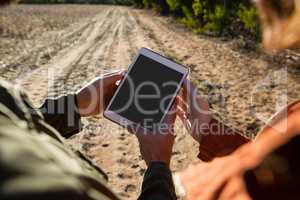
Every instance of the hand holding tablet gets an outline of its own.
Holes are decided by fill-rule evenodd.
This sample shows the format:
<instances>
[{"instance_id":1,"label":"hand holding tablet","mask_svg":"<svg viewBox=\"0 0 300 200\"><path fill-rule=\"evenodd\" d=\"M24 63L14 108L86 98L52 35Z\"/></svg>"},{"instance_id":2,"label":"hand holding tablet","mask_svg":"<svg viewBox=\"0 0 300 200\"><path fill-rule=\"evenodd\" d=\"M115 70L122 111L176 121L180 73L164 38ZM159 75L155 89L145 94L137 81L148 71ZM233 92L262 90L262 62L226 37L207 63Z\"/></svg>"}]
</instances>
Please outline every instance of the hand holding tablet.
<instances>
[{"instance_id":1,"label":"hand holding tablet","mask_svg":"<svg viewBox=\"0 0 300 200\"><path fill-rule=\"evenodd\" d=\"M171 107L173 102L189 72L189 69L154 52L146 48L142 48L130 66L127 73L123 79L104 113L105 117L122 126L127 127L138 125L151 131L156 125L161 123Z\"/></svg>"}]
</instances>

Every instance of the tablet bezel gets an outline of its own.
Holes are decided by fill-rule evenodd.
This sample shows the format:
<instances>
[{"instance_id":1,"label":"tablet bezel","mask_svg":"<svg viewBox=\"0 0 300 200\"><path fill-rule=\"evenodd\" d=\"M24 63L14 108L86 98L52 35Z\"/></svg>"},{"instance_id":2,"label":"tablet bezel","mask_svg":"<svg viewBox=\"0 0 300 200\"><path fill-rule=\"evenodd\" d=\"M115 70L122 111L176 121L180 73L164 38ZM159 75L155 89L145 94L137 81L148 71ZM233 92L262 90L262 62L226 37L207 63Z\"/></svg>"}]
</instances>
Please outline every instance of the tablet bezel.
<instances>
[{"instance_id":1,"label":"tablet bezel","mask_svg":"<svg viewBox=\"0 0 300 200\"><path fill-rule=\"evenodd\" d=\"M138 53L133 60L133 61L130 65L126 74L122 80L113 96L104 112L104 117L124 127L133 126L131 125L136 125L137 123L130 120L110 110L109 109L114 100L125 81L131 70L135 64L137 60L141 55L149 58L154 60L159 63L160 63L166 67L168 67L173 70L180 72L183 75L181 80L178 85L181 86L189 73L189 68L188 68L173 61L172 61L165 57L146 48L141 48ZM171 100L169 106L168 104L167 110L169 110L180 89L180 87L178 87L176 91L175 90L174 95ZM162 122L165 117L167 113L164 113L164 114L161 119L160 123ZM139 124L141 126L142 128L142 124Z\"/></svg>"}]
</instances>

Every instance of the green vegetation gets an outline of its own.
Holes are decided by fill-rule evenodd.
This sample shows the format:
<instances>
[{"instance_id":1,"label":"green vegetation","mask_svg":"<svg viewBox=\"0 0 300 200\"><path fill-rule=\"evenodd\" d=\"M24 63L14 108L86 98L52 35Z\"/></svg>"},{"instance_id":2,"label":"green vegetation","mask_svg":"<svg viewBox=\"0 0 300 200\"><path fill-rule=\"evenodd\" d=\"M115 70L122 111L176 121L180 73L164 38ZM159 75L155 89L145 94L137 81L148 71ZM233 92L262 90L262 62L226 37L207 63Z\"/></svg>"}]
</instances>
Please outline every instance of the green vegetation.
<instances>
[{"instance_id":1,"label":"green vegetation","mask_svg":"<svg viewBox=\"0 0 300 200\"><path fill-rule=\"evenodd\" d=\"M35 4L61 4L65 3L70 4L111 4L128 5L132 5L132 0L23 0L19 1L22 3Z\"/></svg>"},{"instance_id":2,"label":"green vegetation","mask_svg":"<svg viewBox=\"0 0 300 200\"><path fill-rule=\"evenodd\" d=\"M132 5L132 0L110 0L114 3L112 4L123 5Z\"/></svg>"},{"instance_id":3,"label":"green vegetation","mask_svg":"<svg viewBox=\"0 0 300 200\"><path fill-rule=\"evenodd\" d=\"M172 15L176 17L180 23L184 24L196 33L208 33L216 35L221 35L224 33L234 36L241 34L250 35L254 38L259 39L259 29L256 9L250 4L250 0L20 0L24 3L69 3L92 4L108 4L129 5L133 5L138 8L145 8L152 9L163 15Z\"/></svg>"},{"instance_id":4,"label":"green vegetation","mask_svg":"<svg viewBox=\"0 0 300 200\"><path fill-rule=\"evenodd\" d=\"M253 7L249 8L241 4L240 3L239 9L237 13L238 16L241 21L248 30L252 33L257 35L258 33L259 35L259 27L257 21L257 13L255 8Z\"/></svg>"},{"instance_id":5,"label":"green vegetation","mask_svg":"<svg viewBox=\"0 0 300 200\"><path fill-rule=\"evenodd\" d=\"M228 30L233 26L239 26L238 28L231 28L233 30L237 30L241 31L241 29L252 35L254 38L258 39L259 35L259 29L256 10L251 4L249 0L132 0L133 4L134 4L138 7L153 8L162 14L169 14L173 15L178 18L180 22L190 28L195 32L200 33L206 33L208 32L213 33L216 35L220 35ZM237 35L241 33L229 33L233 35ZM166 10L166 4L168 8Z\"/></svg>"}]
</instances>

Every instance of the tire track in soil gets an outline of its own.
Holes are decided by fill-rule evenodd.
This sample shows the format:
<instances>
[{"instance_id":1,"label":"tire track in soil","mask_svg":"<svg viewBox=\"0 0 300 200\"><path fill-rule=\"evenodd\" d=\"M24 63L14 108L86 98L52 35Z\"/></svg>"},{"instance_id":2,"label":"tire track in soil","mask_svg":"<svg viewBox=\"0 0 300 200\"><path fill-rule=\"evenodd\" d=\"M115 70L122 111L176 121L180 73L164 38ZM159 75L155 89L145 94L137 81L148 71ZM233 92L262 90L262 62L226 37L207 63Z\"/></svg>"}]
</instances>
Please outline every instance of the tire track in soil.
<instances>
[{"instance_id":1,"label":"tire track in soil","mask_svg":"<svg viewBox=\"0 0 300 200\"><path fill-rule=\"evenodd\" d=\"M74 67L84 56L89 48L94 45L94 43L98 36L98 34L104 21L105 17L111 14L112 10L110 9L104 13L100 13L99 15L92 19L92 21L95 21L95 24L91 23L88 25L93 27L92 31L88 28L83 32L82 36L86 36L86 38L81 38L78 43L68 48L64 49L60 52L52 59L47 66L38 69L33 71L23 78L22 79L18 79L24 87L24 88L28 90L29 94L32 94L34 103L41 103L43 99L47 96L58 96L66 93L66 80L72 71ZM89 33L88 37L86 33ZM45 90L46 87L49 90Z\"/></svg>"},{"instance_id":2,"label":"tire track in soil","mask_svg":"<svg viewBox=\"0 0 300 200\"><path fill-rule=\"evenodd\" d=\"M60 51L70 46L75 42L78 41L78 37L85 38L85 37L80 35L89 28L90 31L90 25L95 22L88 22L88 23L84 20L67 28L60 33L55 33L55 34L51 33L41 36L42 37L35 40L37 41L33 48L27 48L23 54L16 56L14 60L10 62L10 64L5 66L0 69L0 73L2 77L6 77L7 79L12 81L27 73L29 73L33 70L42 66L43 65L47 64L49 60L53 57ZM25 40L23 45L27 46Z\"/></svg>"},{"instance_id":3,"label":"tire track in soil","mask_svg":"<svg viewBox=\"0 0 300 200\"><path fill-rule=\"evenodd\" d=\"M139 192L143 174L146 168L144 163L139 155L137 140L134 136L123 130L119 126L115 125L100 117L99 119L95 118L88 118L88 126L81 138L77 139L77 143L83 144L82 149L107 172L110 178L109 184L116 189L116 192L124 198L132 199L136 199ZM157 51L163 49L158 44L158 43L149 37L149 33L145 32L143 27L140 27L132 13L132 11L127 9L119 9L119 15L117 19L113 19L116 23L113 30L107 30L111 33L109 38L102 38L110 43L109 50L104 53L105 66L128 66L128 65L139 48L143 47L147 47ZM186 155L182 156L176 148L182 145L187 146L197 146L183 134L176 139L178 143L175 147L175 156L174 169L181 169L190 161ZM178 122L177 125L177 130L179 133L182 128ZM188 152L195 157L196 153L192 153ZM95 129L100 131L98 133L94 131Z\"/></svg>"},{"instance_id":4,"label":"tire track in soil","mask_svg":"<svg viewBox=\"0 0 300 200\"><path fill-rule=\"evenodd\" d=\"M87 33L82 35L87 36L82 40L82 43L68 51L66 53L60 61L66 58L64 57L68 57L71 59L67 62L66 67L62 67L61 73L58 73L60 77L58 79L61 81L55 80L53 82L57 87L53 87L54 91L51 92L55 96L60 95L63 93L74 92L80 88L83 80L87 78L87 65L89 67L90 55L97 46L97 42L100 41L103 36L106 32L106 28L109 28L110 24L107 24L104 19L109 18L114 14L114 10L108 10L104 16L100 15L95 17L95 23L92 30ZM57 64L57 60L53 63ZM103 20L97 20L101 18ZM50 84L50 89L52 87Z\"/></svg>"},{"instance_id":5,"label":"tire track in soil","mask_svg":"<svg viewBox=\"0 0 300 200\"><path fill-rule=\"evenodd\" d=\"M109 183L114 189L115 187L117 193L124 198L135 199L140 188L141 176L145 169L145 165L139 156L138 145L135 136L132 135L123 130L118 126L110 123L106 120L102 118L89 118L89 125L93 124L90 130L86 129L86 135L92 132L93 134L96 126L100 132L90 139L82 139L86 141L81 143L88 147L86 150L89 156L103 168L108 174L111 177ZM134 27L128 19L128 9L118 9L119 15L113 20L115 24L112 30L106 30L110 33L109 38L105 38L107 51L104 51L104 66L112 66L111 68L117 69L116 67L122 66L126 68L135 54L137 49L143 46L148 46L145 41L143 44L135 44L133 38L138 35L133 34ZM143 36L142 34L137 37Z\"/></svg>"}]
</instances>

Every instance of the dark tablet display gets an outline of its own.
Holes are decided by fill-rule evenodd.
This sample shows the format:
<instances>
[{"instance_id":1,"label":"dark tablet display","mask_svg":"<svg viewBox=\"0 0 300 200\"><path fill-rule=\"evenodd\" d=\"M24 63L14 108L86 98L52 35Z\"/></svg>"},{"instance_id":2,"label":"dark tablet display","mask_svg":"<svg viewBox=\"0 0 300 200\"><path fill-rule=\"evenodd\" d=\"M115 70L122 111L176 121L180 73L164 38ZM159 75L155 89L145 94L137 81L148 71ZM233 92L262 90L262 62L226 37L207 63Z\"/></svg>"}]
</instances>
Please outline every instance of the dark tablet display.
<instances>
[{"instance_id":1,"label":"dark tablet display","mask_svg":"<svg viewBox=\"0 0 300 200\"><path fill-rule=\"evenodd\" d=\"M187 73L177 70L178 66L185 69L184 71L189 72L185 67L181 66L176 63L169 60L165 63L169 65L171 64L178 65L174 68L165 65L161 62L155 60L142 54L140 54L132 65L117 91L107 110L114 113L127 120L143 126L151 126L152 124L161 122L164 116L168 111L176 96ZM168 60L167 59L162 57L162 59ZM158 53L157 56L161 57Z\"/></svg>"}]
</instances>

